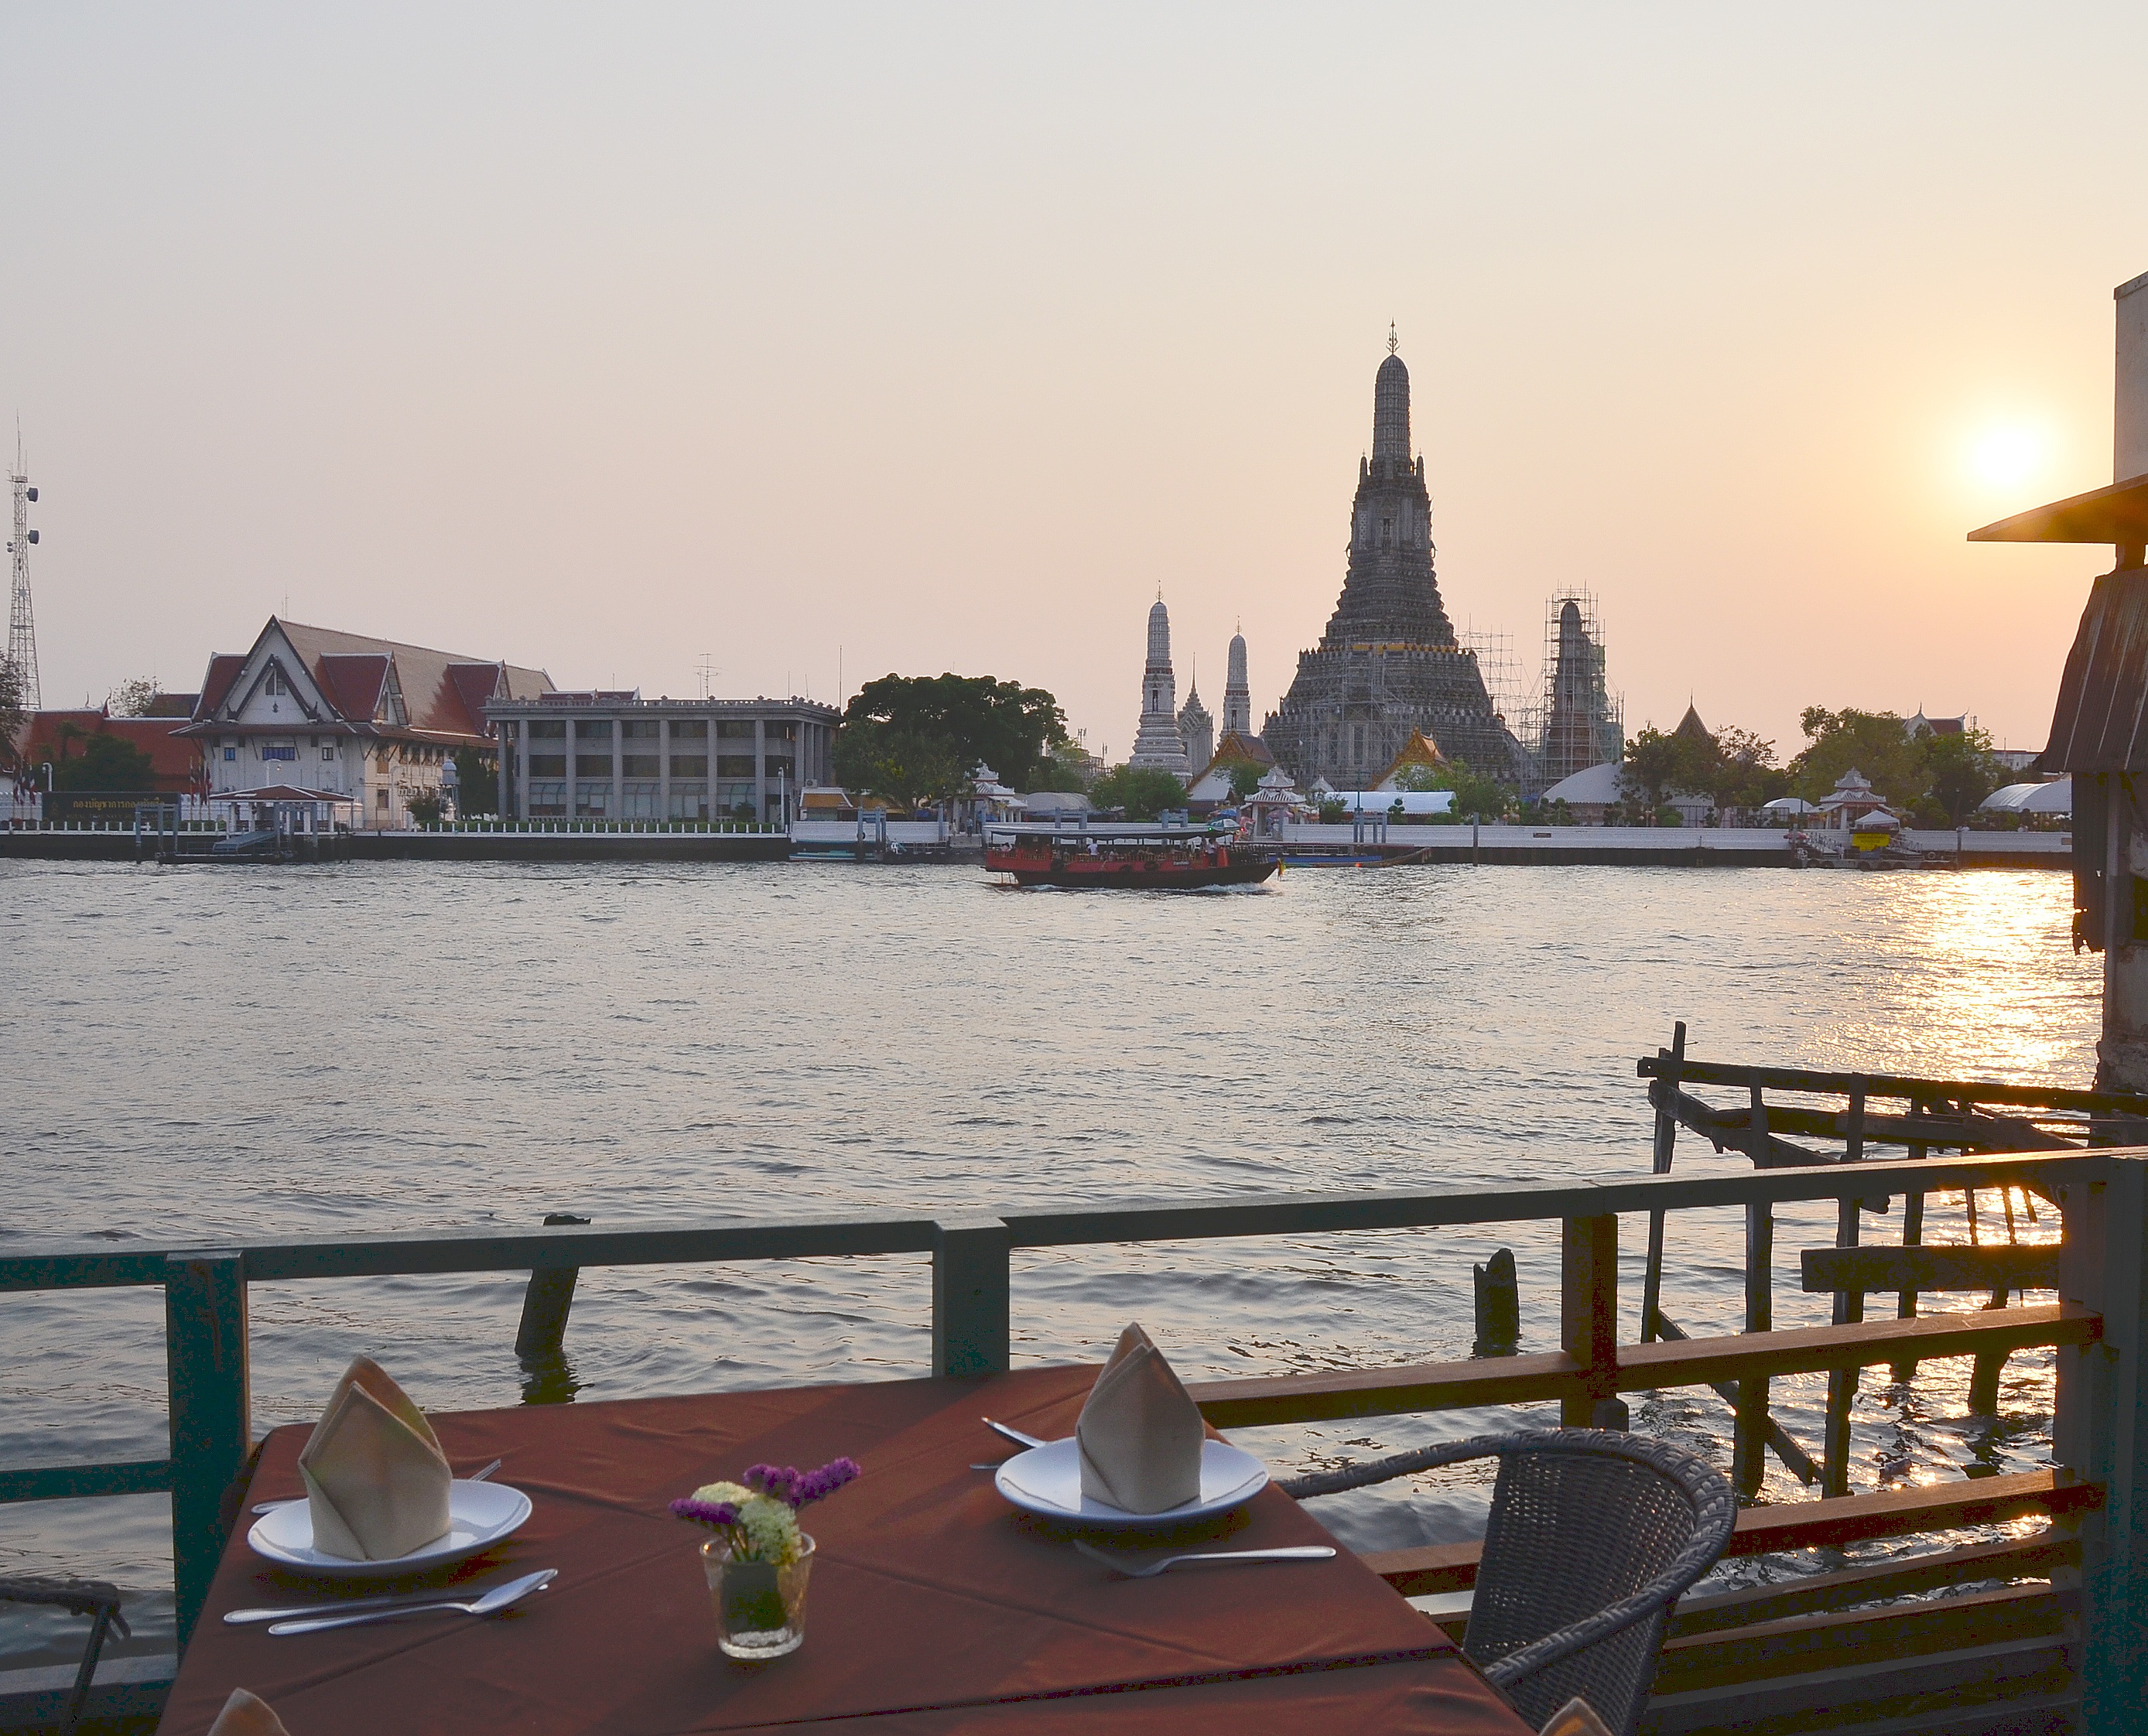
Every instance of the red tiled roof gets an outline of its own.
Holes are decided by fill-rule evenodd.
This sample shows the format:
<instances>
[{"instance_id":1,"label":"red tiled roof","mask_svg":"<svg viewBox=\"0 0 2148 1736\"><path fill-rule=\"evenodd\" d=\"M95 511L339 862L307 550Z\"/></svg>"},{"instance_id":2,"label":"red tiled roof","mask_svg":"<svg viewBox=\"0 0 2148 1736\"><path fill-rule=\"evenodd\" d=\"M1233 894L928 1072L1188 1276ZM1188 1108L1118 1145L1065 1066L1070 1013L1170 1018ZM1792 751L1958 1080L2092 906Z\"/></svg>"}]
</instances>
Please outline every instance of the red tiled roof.
<instances>
[{"instance_id":1,"label":"red tiled roof","mask_svg":"<svg viewBox=\"0 0 2148 1736\"><path fill-rule=\"evenodd\" d=\"M204 678L203 687L195 707L195 715L204 717L223 704L233 681L246 661L245 655L233 654L217 654L212 656Z\"/></svg>"},{"instance_id":2,"label":"red tiled roof","mask_svg":"<svg viewBox=\"0 0 2148 1736\"><path fill-rule=\"evenodd\" d=\"M342 718L356 722L371 721L379 715L389 660L384 654L342 654L320 656L310 670L328 700Z\"/></svg>"},{"instance_id":3,"label":"red tiled roof","mask_svg":"<svg viewBox=\"0 0 2148 1736\"><path fill-rule=\"evenodd\" d=\"M153 787L161 790L188 790L198 783L200 754L193 741L174 735L187 725L184 718L113 718L99 709L39 711L30 714L20 739L22 760L33 766L80 756L85 737L103 734L119 737L151 755Z\"/></svg>"}]
</instances>

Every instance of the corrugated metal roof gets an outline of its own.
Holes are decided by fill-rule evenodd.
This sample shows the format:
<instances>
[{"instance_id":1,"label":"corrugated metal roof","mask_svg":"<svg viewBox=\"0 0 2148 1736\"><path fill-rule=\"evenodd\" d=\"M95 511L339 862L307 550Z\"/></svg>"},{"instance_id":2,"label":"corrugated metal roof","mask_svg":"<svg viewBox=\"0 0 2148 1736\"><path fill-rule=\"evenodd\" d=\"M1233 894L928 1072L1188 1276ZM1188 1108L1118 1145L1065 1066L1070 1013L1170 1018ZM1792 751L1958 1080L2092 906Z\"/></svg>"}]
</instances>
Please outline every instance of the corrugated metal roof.
<instances>
[{"instance_id":1,"label":"corrugated metal roof","mask_svg":"<svg viewBox=\"0 0 2148 1736\"><path fill-rule=\"evenodd\" d=\"M2075 772L2127 772L2148 770L2148 569L2132 566L2096 579L2065 665L2050 740L2042 761L2045 770Z\"/></svg>"}]
</instances>

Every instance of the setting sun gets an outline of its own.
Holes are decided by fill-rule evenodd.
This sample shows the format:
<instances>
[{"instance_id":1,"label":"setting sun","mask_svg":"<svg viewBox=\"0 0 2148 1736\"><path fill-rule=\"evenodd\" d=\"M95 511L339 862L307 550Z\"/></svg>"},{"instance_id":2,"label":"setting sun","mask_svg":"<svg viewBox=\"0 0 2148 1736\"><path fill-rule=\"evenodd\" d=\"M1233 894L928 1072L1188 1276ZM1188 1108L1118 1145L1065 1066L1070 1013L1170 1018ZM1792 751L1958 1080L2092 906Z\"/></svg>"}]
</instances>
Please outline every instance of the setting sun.
<instances>
[{"instance_id":1,"label":"setting sun","mask_svg":"<svg viewBox=\"0 0 2148 1736\"><path fill-rule=\"evenodd\" d=\"M2045 442L2040 433L2030 428L2015 426L1990 429L1976 439L1972 451L1972 465L1979 479L1997 486L2014 486L2024 483L2040 469L2045 453Z\"/></svg>"}]
</instances>

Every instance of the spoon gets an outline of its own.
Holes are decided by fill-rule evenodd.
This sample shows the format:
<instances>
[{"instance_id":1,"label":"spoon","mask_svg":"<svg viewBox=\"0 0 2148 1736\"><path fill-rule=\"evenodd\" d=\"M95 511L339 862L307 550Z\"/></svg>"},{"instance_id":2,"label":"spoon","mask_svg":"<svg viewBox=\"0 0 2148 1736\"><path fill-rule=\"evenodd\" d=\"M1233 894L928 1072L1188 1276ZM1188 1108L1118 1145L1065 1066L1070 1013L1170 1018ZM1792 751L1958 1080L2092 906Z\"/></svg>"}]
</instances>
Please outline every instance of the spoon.
<instances>
[{"instance_id":1,"label":"spoon","mask_svg":"<svg viewBox=\"0 0 2148 1736\"><path fill-rule=\"evenodd\" d=\"M511 1580L472 1601L442 1601L275 1623L266 1629L270 1635L291 1635L399 1618L411 1614L440 1612L459 1613L474 1616L488 1616L505 1608L527 1595L546 1587L556 1577L558 1570L548 1568Z\"/></svg>"},{"instance_id":2,"label":"spoon","mask_svg":"<svg viewBox=\"0 0 2148 1736\"><path fill-rule=\"evenodd\" d=\"M249 1510L253 1516L260 1516L309 1498L302 1496L257 1503ZM463 1481L480 1482L486 1480L500 1468L504 1461L496 1457L492 1462Z\"/></svg>"},{"instance_id":3,"label":"spoon","mask_svg":"<svg viewBox=\"0 0 2148 1736\"><path fill-rule=\"evenodd\" d=\"M1138 1568L1077 1538L1072 1546L1081 1554L1105 1565L1123 1577L1139 1579L1155 1577L1180 1563L1224 1563L1245 1562L1318 1560L1332 1558L1338 1553L1333 1546L1297 1546L1237 1551L1181 1553Z\"/></svg>"}]
</instances>

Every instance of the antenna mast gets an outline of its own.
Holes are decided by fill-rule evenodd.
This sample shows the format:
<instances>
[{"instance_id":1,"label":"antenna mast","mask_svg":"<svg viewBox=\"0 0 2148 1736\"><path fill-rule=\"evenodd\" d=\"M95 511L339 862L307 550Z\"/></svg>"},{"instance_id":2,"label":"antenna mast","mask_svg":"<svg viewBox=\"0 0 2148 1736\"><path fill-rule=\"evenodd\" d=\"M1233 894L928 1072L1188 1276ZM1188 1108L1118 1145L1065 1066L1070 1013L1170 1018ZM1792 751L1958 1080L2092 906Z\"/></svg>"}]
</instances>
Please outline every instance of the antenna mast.
<instances>
[{"instance_id":1,"label":"antenna mast","mask_svg":"<svg viewBox=\"0 0 2148 1736\"><path fill-rule=\"evenodd\" d=\"M10 630L7 660L17 673L20 685L20 702L27 710L43 710L29 574L28 548L38 541L38 533L28 525L28 505L38 499L38 490L28 484L19 428L18 453L11 479L13 495L13 529L9 548L13 558Z\"/></svg>"}]
</instances>

